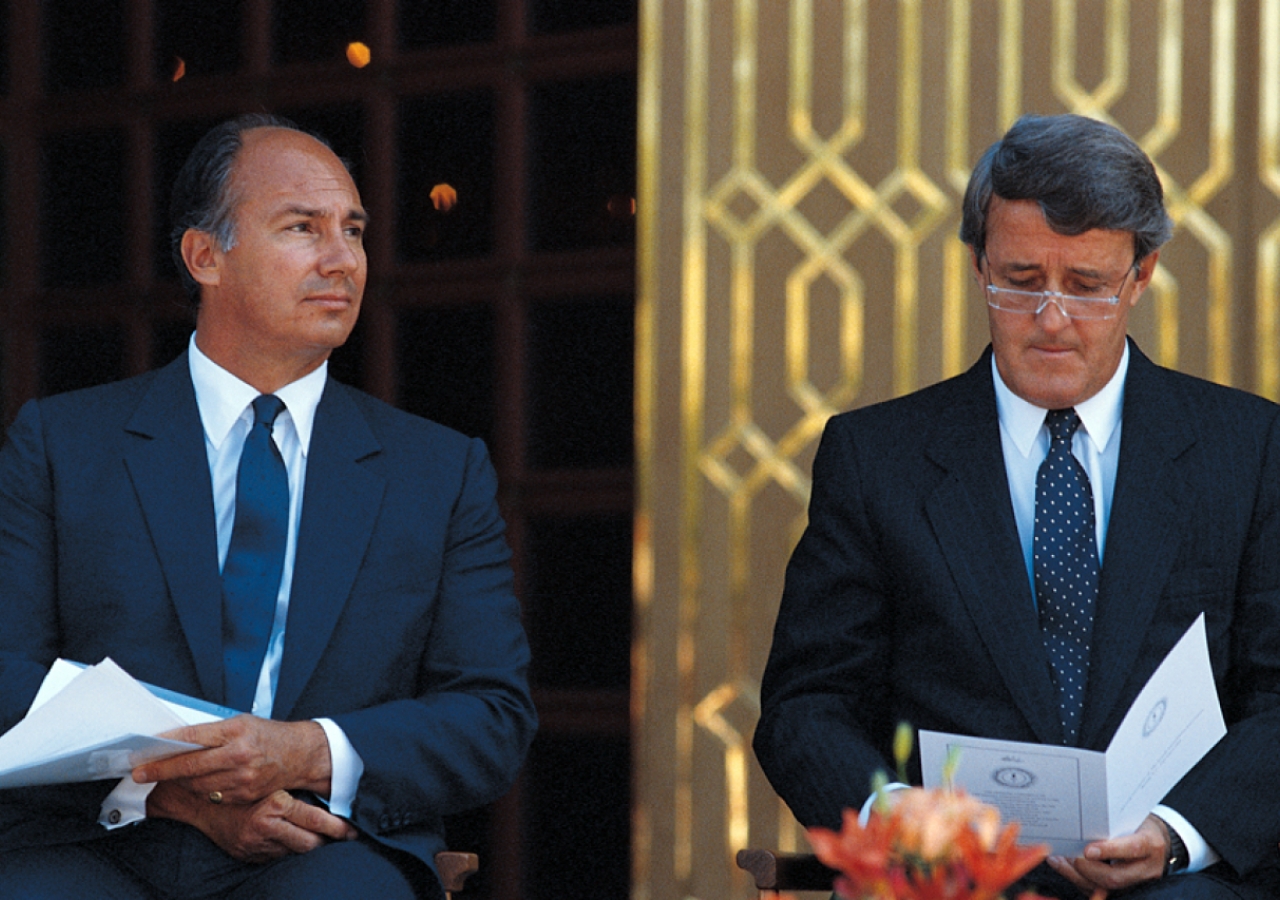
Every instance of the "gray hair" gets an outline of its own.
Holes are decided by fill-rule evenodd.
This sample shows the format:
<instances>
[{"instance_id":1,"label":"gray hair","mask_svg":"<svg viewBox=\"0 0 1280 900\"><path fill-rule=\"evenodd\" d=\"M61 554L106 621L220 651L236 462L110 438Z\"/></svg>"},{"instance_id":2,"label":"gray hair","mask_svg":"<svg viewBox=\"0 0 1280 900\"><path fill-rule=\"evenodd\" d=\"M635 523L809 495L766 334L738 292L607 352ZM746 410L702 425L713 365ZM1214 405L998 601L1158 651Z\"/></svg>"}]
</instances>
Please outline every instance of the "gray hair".
<instances>
[{"instance_id":1,"label":"gray hair","mask_svg":"<svg viewBox=\"0 0 1280 900\"><path fill-rule=\"evenodd\" d=\"M1068 114L1055 116L1024 115L978 159L964 196L960 239L973 249L979 261L984 257L989 207L993 194L1005 200L1034 200L1039 204L1050 227L1061 235L1077 235L1093 229L1127 231L1133 235L1135 264L1156 250L1171 237L1173 224L1163 204L1163 190L1151 160L1134 141L1114 126L1081 116Z\"/></svg>"},{"instance_id":2,"label":"gray hair","mask_svg":"<svg viewBox=\"0 0 1280 900\"><path fill-rule=\"evenodd\" d=\"M236 157L243 145L244 133L253 129L267 127L283 128L309 134L327 147L329 143L321 137L306 131L285 117L254 112L229 120L208 131L194 147L176 178L170 204L170 250L186 293L193 306L199 306L200 287L188 270L182 255L182 241L186 231L193 229L210 234L224 253L236 244L235 210L237 199L229 188Z\"/></svg>"}]
</instances>

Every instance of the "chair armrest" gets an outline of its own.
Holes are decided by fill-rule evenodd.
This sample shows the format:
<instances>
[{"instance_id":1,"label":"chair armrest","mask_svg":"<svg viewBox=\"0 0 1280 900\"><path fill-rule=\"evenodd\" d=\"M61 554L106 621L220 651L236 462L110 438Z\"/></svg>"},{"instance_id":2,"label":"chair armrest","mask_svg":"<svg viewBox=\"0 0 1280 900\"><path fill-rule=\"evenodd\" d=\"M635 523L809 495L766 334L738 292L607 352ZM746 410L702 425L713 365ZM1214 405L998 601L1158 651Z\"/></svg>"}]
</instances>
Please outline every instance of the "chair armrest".
<instances>
[{"instance_id":1,"label":"chair armrest","mask_svg":"<svg viewBox=\"0 0 1280 900\"><path fill-rule=\"evenodd\" d=\"M736 854L737 866L753 876L757 890L784 891L831 891L837 873L819 861L813 854L799 853L785 853L764 849L742 849Z\"/></svg>"},{"instance_id":2,"label":"chair armrest","mask_svg":"<svg viewBox=\"0 0 1280 900\"><path fill-rule=\"evenodd\" d=\"M478 855L472 853L449 851L442 851L435 855L434 860L444 890L448 894L462 891L468 877L478 871L479 865Z\"/></svg>"}]
</instances>

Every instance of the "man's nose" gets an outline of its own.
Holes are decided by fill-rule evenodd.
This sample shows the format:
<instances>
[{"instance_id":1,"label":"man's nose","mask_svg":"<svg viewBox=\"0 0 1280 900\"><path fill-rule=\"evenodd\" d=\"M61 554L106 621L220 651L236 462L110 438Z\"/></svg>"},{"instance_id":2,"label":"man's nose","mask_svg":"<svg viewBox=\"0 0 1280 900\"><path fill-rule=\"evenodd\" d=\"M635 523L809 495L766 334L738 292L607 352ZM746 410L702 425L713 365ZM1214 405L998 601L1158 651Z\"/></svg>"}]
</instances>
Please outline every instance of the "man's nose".
<instances>
[{"instance_id":1,"label":"man's nose","mask_svg":"<svg viewBox=\"0 0 1280 900\"><path fill-rule=\"evenodd\" d=\"M321 271L326 274L348 274L356 270L360 263L360 255L358 249L343 229L339 228L325 233L320 260Z\"/></svg>"},{"instance_id":2,"label":"man's nose","mask_svg":"<svg viewBox=\"0 0 1280 900\"><path fill-rule=\"evenodd\" d=\"M1046 330L1060 330L1069 326L1072 320L1065 311L1064 302L1060 297L1051 294L1044 296L1036 317L1037 323Z\"/></svg>"}]
</instances>

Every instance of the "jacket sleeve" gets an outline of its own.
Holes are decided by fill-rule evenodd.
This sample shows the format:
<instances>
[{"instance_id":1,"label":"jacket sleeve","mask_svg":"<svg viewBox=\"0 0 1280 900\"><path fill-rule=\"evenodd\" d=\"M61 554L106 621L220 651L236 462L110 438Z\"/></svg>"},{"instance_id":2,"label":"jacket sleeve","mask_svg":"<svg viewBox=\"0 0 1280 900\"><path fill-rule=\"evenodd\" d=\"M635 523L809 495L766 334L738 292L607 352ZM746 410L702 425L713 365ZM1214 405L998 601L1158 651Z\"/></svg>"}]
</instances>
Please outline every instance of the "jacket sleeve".
<instances>
[{"instance_id":1,"label":"jacket sleeve","mask_svg":"<svg viewBox=\"0 0 1280 900\"><path fill-rule=\"evenodd\" d=\"M1164 803L1181 813L1238 873L1247 874L1261 866L1280 867L1280 832L1275 811L1279 802L1276 785L1280 783L1280 606L1280 418L1272 414L1269 427L1257 430L1262 433L1261 463L1251 496L1237 490L1235 499L1249 509L1249 522L1238 570L1231 633L1231 653L1217 686L1228 728L1227 736L1200 761L1165 798ZM1235 434L1249 434L1241 428Z\"/></svg>"},{"instance_id":2,"label":"jacket sleeve","mask_svg":"<svg viewBox=\"0 0 1280 900\"><path fill-rule=\"evenodd\" d=\"M45 454L39 405L34 400L25 404L7 434L0 455L0 609L4 609L4 627L0 629L0 732L7 731L24 715L57 652L55 525L53 519L53 486Z\"/></svg>"},{"instance_id":3,"label":"jacket sleeve","mask_svg":"<svg viewBox=\"0 0 1280 900\"><path fill-rule=\"evenodd\" d=\"M377 834L470 809L498 798L512 785L536 729L536 716L526 680L530 654L513 585L505 527L496 502L496 475L481 442L475 439L469 446L462 483L449 516L442 563L427 640L420 654L419 695L333 716L365 763L353 809L357 824Z\"/></svg>"},{"instance_id":4,"label":"jacket sleeve","mask_svg":"<svg viewBox=\"0 0 1280 900\"><path fill-rule=\"evenodd\" d=\"M40 408L33 400L22 407L0 450L0 602L4 623L0 630L0 733L7 731L25 714L57 652L56 580L54 567L56 556L52 480L45 453ZM97 821L100 803L115 782L87 783L0 790L0 847L8 849L57 841L85 840L102 834Z\"/></svg>"},{"instance_id":5,"label":"jacket sleeve","mask_svg":"<svg viewBox=\"0 0 1280 900\"><path fill-rule=\"evenodd\" d=\"M788 565L783 596L762 685L762 714L754 739L754 749L773 787L805 826L839 827L843 808L860 807L870 793L873 776L879 770L889 772L887 737L891 732L886 682L890 636L885 623L887 592L883 589L871 532L859 492L861 476L847 429L835 418L827 426L816 455L808 525Z\"/></svg>"}]
</instances>

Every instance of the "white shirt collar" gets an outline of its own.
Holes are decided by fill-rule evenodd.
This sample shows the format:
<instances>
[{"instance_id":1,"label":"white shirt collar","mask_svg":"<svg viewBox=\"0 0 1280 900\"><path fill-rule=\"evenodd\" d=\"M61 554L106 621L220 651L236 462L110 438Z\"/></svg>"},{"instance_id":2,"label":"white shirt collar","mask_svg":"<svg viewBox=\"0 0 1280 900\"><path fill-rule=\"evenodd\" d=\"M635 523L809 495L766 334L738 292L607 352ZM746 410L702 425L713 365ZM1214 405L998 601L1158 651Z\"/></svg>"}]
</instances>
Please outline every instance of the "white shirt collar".
<instances>
[{"instance_id":1,"label":"white shirt collar","mask_svg":"<svg viewBox=\"0 0 1280 900\"><path fill-rule=\"evenodd\" d=\"M1098 452L1104 451L1119 425L1122 411L1124 382L1130 357L1129 348L1126 340L1120 362L1114 375L1098 393L1074 407L1081 420L1083 430ZM1048 410L1034 405L1013 393L1001 378L993 355L991 360L999 420L1009 437L1024 456L1030 456Z\"/></svg>"},{"instance_id":2,"label":"white shirt collar","mask_svg":"<svg viewBox=\"0 0 1280 900\"><path fill-rule=\"evenodd\" d=\"M199 350L193 334L189 342L189 366L201 419L208 439L215 449L219 448L237 421L260 392L214 362ZM283 401L296 431L303 455L307 455L316 411L327 380L327 360L314 371L276 391L275 395Z\"/></svg>"}]
</instances>

